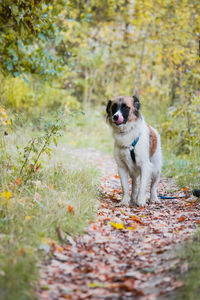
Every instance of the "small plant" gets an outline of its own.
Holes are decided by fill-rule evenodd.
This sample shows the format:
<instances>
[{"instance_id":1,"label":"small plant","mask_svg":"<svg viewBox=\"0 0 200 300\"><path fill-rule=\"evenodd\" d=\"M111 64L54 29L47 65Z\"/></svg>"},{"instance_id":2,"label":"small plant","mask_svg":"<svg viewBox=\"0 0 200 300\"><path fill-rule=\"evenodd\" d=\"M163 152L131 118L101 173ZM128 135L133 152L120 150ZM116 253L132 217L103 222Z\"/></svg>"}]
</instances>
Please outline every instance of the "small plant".
<instances>
[{"instance_id":1,"label":"small plant","mask_svg":"<svg viewBox=\"0 0 200 300\"><path fill-rule=\"evenodd\" d=\"M53 124L49 126L48 127L47 125L46 131L44 134L38 137L30 139L28 142L26 147L24 147L23 157L22 164L21 168L19 172L19 176L20 181L21 183L21 179L24 184L30 179L32 174L36 172L37 172L41 165L41 158L43 154L46 154L50 156L51 151L50 144L52 140L57 147L57 140L60 135L60 130L62 126L62 121L58 120Z\"/></svg>"},{"instance_id":2,"label":"small plant","mask_svg":"<svg viewBox=\"0 0 200 300\"><path fill-rule=\"evenodd\" d=\"M0 106L0 162L1 160L4 164L9 158L6 149L6 143L5 138L12 129L12 122L9 118L5 109L5 108Z\"/></svg>"}]
</instances>

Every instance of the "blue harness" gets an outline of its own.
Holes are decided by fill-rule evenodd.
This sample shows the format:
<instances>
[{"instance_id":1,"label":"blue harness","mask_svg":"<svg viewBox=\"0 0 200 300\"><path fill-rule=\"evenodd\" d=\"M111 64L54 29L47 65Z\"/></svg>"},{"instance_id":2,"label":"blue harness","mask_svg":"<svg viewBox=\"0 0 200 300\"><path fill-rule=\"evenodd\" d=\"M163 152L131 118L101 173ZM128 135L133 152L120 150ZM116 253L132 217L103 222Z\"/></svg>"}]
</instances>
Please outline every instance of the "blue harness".
<instances>
[{"instance_id":1,"label":"blue harness","mask_svg":"<svg viewBox=\"0 0 200 300\"><path fill-rule=\"evenodd\" d=\"M139 140L140 136L138 136L132 143L130 147L130 154L132 159L134 163L136 162L135 158L135 154L134 149Z\"/></svg>"}]
</instances>

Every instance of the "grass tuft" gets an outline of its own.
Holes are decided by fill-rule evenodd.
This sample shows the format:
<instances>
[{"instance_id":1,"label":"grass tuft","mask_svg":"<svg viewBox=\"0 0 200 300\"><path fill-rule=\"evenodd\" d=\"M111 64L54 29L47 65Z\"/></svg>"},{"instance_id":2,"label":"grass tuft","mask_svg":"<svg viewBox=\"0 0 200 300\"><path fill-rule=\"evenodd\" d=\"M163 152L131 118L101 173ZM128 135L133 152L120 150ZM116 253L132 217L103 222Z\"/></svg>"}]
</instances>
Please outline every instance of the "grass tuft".
<instances>
[{"instance_id":1,"label":"grass tuft","mask_svg":"<svg viewBox=\"0 0 200 300\"><path fill-rule=\"evenodd\" d=\"M165 154L165 156L163 168L163 172L164 176L175 179L179 186L184 187L188 187L192 189L197 188L199 188L198 184L200 181L200 152L195 152L195 151L191 153L189 154L191 155L182 155L176 156L173 152L169 152Z\"/></svg>"},{"instance_id":2,"label":"grass tuft","mask_svg":"<svg viewBox=\"0 0 200 300\"><path fill-rule=\"evenodd\" d=\"M184 248L182 250L180 256L182 260L182 264L183 263L188 265L188 270L185 274L181 279L183 280L184 284L180 289L177 298L179 300L194 300L199 299L200 291L200 267L199 269L200 261L200 231L198 231L194 237L188 242L186 243Z\"/></svg>"}]
</instances>

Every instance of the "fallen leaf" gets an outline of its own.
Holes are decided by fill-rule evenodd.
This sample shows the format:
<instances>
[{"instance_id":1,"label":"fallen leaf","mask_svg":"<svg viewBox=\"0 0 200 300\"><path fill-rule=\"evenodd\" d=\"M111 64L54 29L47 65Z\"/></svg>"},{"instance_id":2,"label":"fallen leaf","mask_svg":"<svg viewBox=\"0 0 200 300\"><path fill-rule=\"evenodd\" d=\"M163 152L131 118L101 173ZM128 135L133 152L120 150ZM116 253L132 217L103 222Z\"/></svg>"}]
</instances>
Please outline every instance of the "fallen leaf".
<instances>
[{"instance_id":1,"label":"fallen leaf","mask_svg":"<svg viewBox=\"0 0 200 300\"><path fill-rule=\"evenodd\" d=\"M186 220L187 218L187 217L183 215L178 218L178 222L182 222Z\"/></svg>"},{"instance_id":2,"label":"fallen leaf","mask_svg":"<svg viewBox=\"0 0 200 300\"><path fill-rule=\"evenodd\" d=\"M74 207L70 205L68 205L67 210L68 212L73 214L74 212Z\"/></svg>"},{"instance_id":3,"label":"fallen leaf","mask_svg":"<svg viewBox=\"0 0 200 300\"><path fill-rule=\"evenodd\" d=\"M98 282L92 282L87 285L91 288L99 288L106 287L106 284Z\"/></svg>"},{"instance_id":4,"label":"fallen leaf","mask_svg":"<svg viewBox=\"0 0 200 300\"><path fill-rule=\"evenodd\" d=\"M145 225L144 222L143 222L136 216L131 216L131 218L132 220L137 222L141 224L141 225Z\"/></svg>"},{"instance_id":5,"label":"fallen leaf","mask_svg":"<svg viewBox=\"0 0 200 300\"><path fill-rule=\"evenodd\" d=\"M63 247L59 246L61 245L53 244L53 249L58 252L61 253L63 252Z\"/></svg>"},{"instance_id":6,"label":"fallen leaf","mask_svg":"<svg viewBox=\"0 0 200 300\"><path fill-rule=\"evenodd\" d=\"M125 229L125 228L123 224L124 223L119 223L109 222L111 226L117 229Z\"/></svg>"},{"instance_id":7,"label":"fallen leaf","mask_svg":"<svg viewBox=\"0 0 200 300\"><path fill-rule=\"evenodd\" d=\"M184 187L183 190L184 191L188 191L190 189L188 187Z\"/></svg>"},{"instance_id":8,"label":"fallen leaf","mask_svg":"<svg viewBox=\"0 0 200 300\"><path fill-rule=\"evenodd\" d=\"M15 182L16 185L20 185L21 183L21 178L20 177L16 179Z\"/></svg>"}]
</instances>

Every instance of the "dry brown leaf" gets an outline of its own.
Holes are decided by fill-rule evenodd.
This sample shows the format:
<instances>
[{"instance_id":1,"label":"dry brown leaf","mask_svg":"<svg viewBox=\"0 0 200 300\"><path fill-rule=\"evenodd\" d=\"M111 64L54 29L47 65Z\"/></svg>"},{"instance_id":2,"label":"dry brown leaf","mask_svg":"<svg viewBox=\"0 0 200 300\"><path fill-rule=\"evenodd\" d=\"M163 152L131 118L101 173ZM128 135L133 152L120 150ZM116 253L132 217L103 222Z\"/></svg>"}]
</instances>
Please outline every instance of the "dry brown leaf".
<instances>
[{"instance_id":1,"label":"dry brown leaf","mask_svg":"<svg viewBox=\"0 0 200 300\"><path fill-rule=\"evenodd\" d=\"M74 207L70 205L68 205L67 210L68 212L73 214L74 212Z\"/></svg>"}]
</instances>

